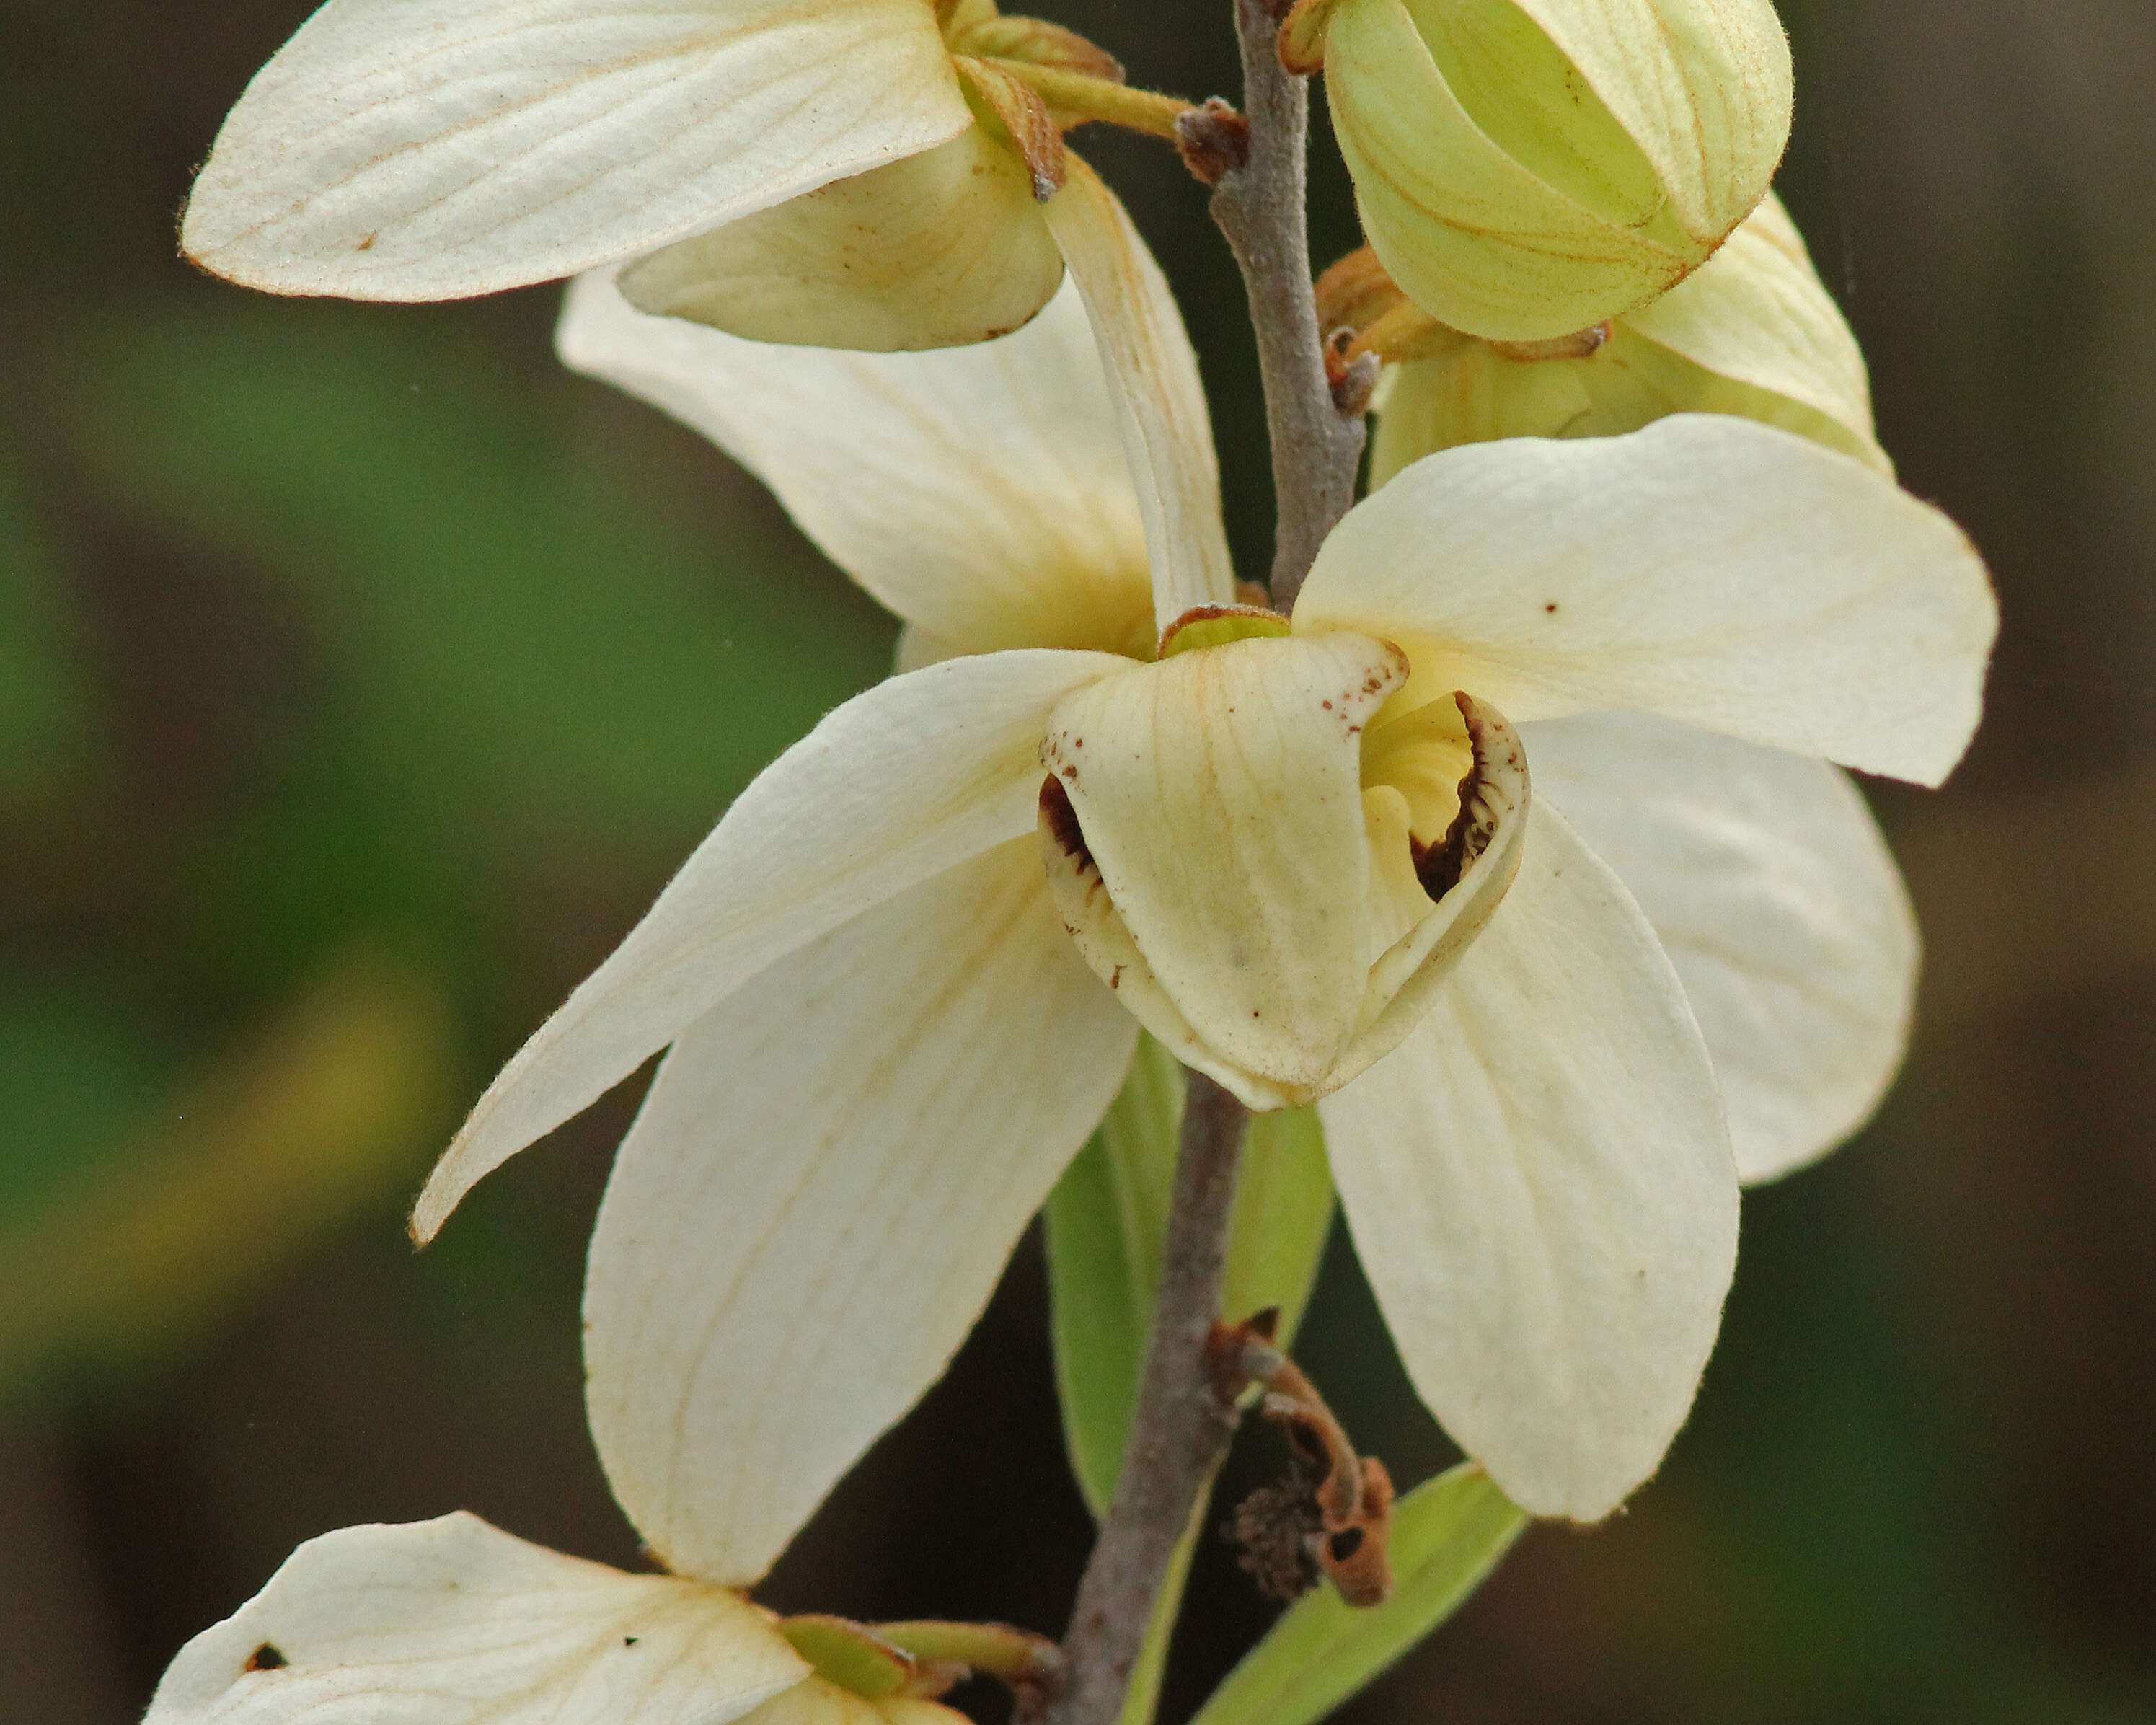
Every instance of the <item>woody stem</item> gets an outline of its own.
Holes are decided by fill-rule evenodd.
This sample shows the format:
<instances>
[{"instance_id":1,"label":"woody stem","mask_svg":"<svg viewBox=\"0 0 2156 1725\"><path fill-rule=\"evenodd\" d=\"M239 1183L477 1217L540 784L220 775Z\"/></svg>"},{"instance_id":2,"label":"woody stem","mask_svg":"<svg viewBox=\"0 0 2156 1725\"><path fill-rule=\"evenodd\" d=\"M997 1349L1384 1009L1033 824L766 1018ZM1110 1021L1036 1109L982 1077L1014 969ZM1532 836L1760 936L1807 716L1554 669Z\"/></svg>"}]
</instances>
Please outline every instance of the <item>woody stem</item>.
<instances>
[{"instance_id":1,"label":"woody stem","mask_svg":"<svg viewBox=\"0 0 2156 1725\"><path fill-rule=\"evenodd\" d=\"M1206 1348L1221 1297L1231 1214L1248 1114L1240 1102L1208 1077L1192 1070L1187 1076L1187 1094L1168 1232L1139 1391L1112 1500L1082 1580L1064 1647L1067 1673L1064 1688L1044 1714L1048 1725L1114 1725L1120 1715L1174 1550L1235 1429L1236 1411L1217 1394Z\"/></svg>"},{"instance_id":2,"label":"woody stem","mask_svg":"<svg viewBox=\"0 0 2156 1725\"><path fill-rule=\"evenodd\" d=\"M1211 199L1211 213L1229 244L1244 277L1264 385L1277 511L1270 593L1275 608L1289 612L1324 538L1352 505L1365 434L1361 412L1341 413L1328 382L1314 300L1307 234L1306 167L1308 108L1307 80L1281 65L1276 42L1282 13L1264 0L1235 0L1245 85L1244 113L1248 123L1248 158L1221 177Z\"/></svg>"}]
</instances>

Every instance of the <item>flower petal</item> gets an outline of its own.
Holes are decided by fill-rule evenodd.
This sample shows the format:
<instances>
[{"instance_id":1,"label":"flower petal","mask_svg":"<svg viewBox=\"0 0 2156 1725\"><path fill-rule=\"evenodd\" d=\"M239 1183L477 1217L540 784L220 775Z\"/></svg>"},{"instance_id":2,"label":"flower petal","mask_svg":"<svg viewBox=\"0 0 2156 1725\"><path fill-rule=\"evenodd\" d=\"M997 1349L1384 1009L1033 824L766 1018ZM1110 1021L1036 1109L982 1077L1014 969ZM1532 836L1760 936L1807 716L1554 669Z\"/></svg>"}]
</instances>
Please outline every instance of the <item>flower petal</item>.
<instances>
[{"instance_id":1,"label":"flower petal","mask_svg":"<svg viewBox=\"0 0 2156 1725\"><path fill-rule=\"evenodd\" d=\"M746 1725L968 1725L967 1716L940 1703L901 1694L870 1701L819 1676L790 1688L762 1706Z\"/></svg>"},{"instance_id":2,"label":"flower petal","mask_svg":"<svg viewBox=\"0 0 2156 1725\"><path fill-rule=\"evenodd\" d=\"M972 124L931 10L916 0L685 0L661 8L630 0L328 0L254 79L228 118L192 193L181 239L187 253L210 271L270 291L383 300L441 299L491 292L619 259L942 142Z\"/></svg>"},{"instance_id":3,"label":"flower petal","mask_svg":"<svg viewBox=\"0 0 2156 1725\"><path fill-rule=\"evenodd\" d=\"M1069 179L1043 208L1089 311L1102 363L1110 377L1130 470L1137 487L1150 553L1157 624L1162 632L1191 608L1234 602L1234 576L1222 524L1218 470L1204 388L1182 318L1168 283L1121 203L1094 172L1074 154L1068 157Z\"/></svg>"},{"instance_id":4,"label":"flower petal","mask_svg":"<svg viewBox=\"0 0 2156 1725\"><path fill-rule=\"evenodd\" d=\"M1677 414L1625 436L1571 441L1522 439L1451 449L1412 465L1350 513L1322 547L1297 605L1296 629L1342 629L1396 641L1412 658L1415 690L1466 689L1520 721L1602 708L1656 712L1766 744L1925 783L1938 783L1958 759L1975 726L1997 612L1981 562L1953 523L1856 461L1793 434L1728 416Z\"/></svg>"},{"instance_id":5,"label":"flower petal","mask_svg":"<svg viewBox=\"0 0 2156 1725\"><path fill-rule=\"evenodd\" d=\"M1219 1063L1285 1086L1315 1086L1325 1077L1356 1027L1368 978L1369 853L1360 778L1361 732L1406 669L1398 652L1383 642L1337 634L1312 641L1265 637L1190 651L1078 691L1055 707L1041 760L1060 781L1114 911L1183 1019ZM1147 1026L1187 1060L1177 1024L1147 1018Z\"/></svg>"},{"instance_id":6,"label":"flower petal","mask_svg":"<svg viewBox=\"0 0 2156 1725\"><path fill-rule=\"evenodd\" d=\"M1781 158L1792 121L1793 70L1788 40L1768 0L1510 0L1549 37L1645 156L1687 231L1712 243L1748 215Z\"/></svg>"},{"instance_id":7,"label":"flower petal","mask_svg":"<svg viewBox=\"0 0 2156 1725\"><path fill-rule=\"evenodd\" d=\"M987 1301L1021 1231L1115 1096L1135 1046L1137 1024L1070 950L1028 835L922 884L784 961L685 1034L665 1062L619 1158L594 1235L585 1309L593 1430L617 1495L648 1539L676 1568L743 1584L760 1576L838 1478L938 1378Z\"/></svg>"},{"instance_id":8,"label":"flower petal","mask_svg":"<svg viewBox=\"0 0 2156 1725\"><path fill-rule=\"evenodd\" d=\"M1738 1189L1712 1068L1676 978L1636 905L1559 817L1537 803L1520 874L1506 901L1401 1048L1319 1105L1335 1177L1360 1258L1414 1383L1453 1436L1524 1508L1589 1522L1607 1514L1653 1471L1687 1411L1715 1336L1735 1259Z\"/></svg>"},{"instance_id":9,"label":"flower petal","mask_svg":"<svg viewBox=\"0 0 2156 1725\"><path fill-rule=\"evenodd\" d=\"M826 185L631 263L617 278L623 295L641 311L692 320L753 341L881 352L935 349L986 341L1024 326L1048 301L1063 277L1063 260L1034 202L1030 177L1019 157L975 126L937 146Z\"/></svg>"},{"instance_id":10,"label":"flower petal","mask_svg":"<svg viewBox=\"0 0 2156 1725\"><path fill-rule=\"evenodd\" d=\"M805 1680L809 1669L760 1610L729 1589L669 1576L632 1575L531 1545L461 1512L420 1523L350 1527L303 1543L250 1602L183 1647L159 1686L144 1725L259 1725L360 1718L379 1725L551 1725L587 1720L613 1725L725 1725Z\"/></svg>"},{"instance_id":11,"label":"flower petal","mask_svg":"<svg viewBox=\"0 0 2156 1725\"><path fill-rule=\"evenodd\" d=\"M601 271L572 284L557 338L562 360L670 412L757 473L831 560L937 645L932 657L1031 645L1149 650L1155 635L1142 523L1091 329L1075 286L1066 285L1031 324L997 341L931 353L889 355L773 347L632 309Z\"/></svg>"},{"instance_id":12,"label":"flower petal","mask_svg":"<svg viewBox=\"0 0 2156 1725\"><path fill-rule=\"evenodd\" d=\"M1824 762L1764 749L1650 717L1599 716L1543 722L1525 732L1537 786L1625 882L1652 924L1678 973L1714 1060L1741 1176L1748 1182L1772 1178L1816 1158L1848 1137L1871 1115L1902 1060L1908 1033L1918 958L1917 927L1898 870L1863 799L1845 774Z\"/></svg>"},{"instance_id":13,"label":"flower petal","mask_svg":"<svg viewBox=\"0 0 2156 1725\"><path fill-rule=\"evenodd\" d=\"M1037 747L1055 702L1086 682L1130 668L1130 661L1103 655L1031 651L960 658L888 680L839 707L750 785L614 953L586 980L498 1076L429 1178L412 1218L415 1235L429 1240L470 1186L520 1149L575 1114L778 958L911 886L1033 826L1038 789Z\"/></svg>"},{"instance_id":14,"label":"flower petal","mask_svg":"<svg viewBox=\"0 0 2156 1725\"><path fill-rule=\"evenodd\" d=\"M1811 412L1775 420L1768 404L1742 401L1731 408L1825 440L1892 477L1892 464L1876 441L1867 371L1856 338L1815 270L1803 239L1775 195L1771 194L1707 264L1673 290L1626 317L1630 330L1709 372Z\"/></svg>"}]
</instances>

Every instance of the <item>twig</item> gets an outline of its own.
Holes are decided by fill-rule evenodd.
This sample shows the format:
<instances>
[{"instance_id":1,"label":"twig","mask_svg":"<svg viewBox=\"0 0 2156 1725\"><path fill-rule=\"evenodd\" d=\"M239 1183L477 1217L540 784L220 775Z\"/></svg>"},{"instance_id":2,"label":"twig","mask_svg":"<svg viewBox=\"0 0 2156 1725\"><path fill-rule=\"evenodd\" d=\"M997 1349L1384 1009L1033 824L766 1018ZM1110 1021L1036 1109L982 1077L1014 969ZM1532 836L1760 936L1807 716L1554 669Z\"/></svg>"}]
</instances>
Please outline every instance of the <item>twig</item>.
<instances>
[{"instance_id":1,"label":"twig","mask_svg":"<svg viewBox=\"0 0 2156 1725\"><path fill-rule=\"evenodd\" d=\"M1307 235L1306 172L1308 98L1307 79L1288 72L1279 60L1276 41L1281 14L1264 0L1236 0L1236 19L1245 81L1246 160L1219 177L1209 205L1243 274L1258 349L1267 412L1277 515L1270 598L1277 609L1290 611L1323 539L1351 506L1365 434L1358 402L1346 413L1336 404L1314 304Z\"/></svg>"},{"instance_id":2,"label":"twig","mask_svg":"<svg viewBox=\"0 0 2156 1725\"><path fill-rule=\"evenodd\" d=\"M1143 1372L1114 1495L1081 1585L1065 1641L1066 1685L1042 1717L1051 1725L1115 1725L1142 1648L1156 1599L1194 1502L1220 1461L1236 1426L1235 1407L1216 1394L1207 1347L1221 1296L1230 1218L1248 1113L1238 1100L1207 1077L1190 1071L1169 1222Z\"/></svg>"}]
</instances>

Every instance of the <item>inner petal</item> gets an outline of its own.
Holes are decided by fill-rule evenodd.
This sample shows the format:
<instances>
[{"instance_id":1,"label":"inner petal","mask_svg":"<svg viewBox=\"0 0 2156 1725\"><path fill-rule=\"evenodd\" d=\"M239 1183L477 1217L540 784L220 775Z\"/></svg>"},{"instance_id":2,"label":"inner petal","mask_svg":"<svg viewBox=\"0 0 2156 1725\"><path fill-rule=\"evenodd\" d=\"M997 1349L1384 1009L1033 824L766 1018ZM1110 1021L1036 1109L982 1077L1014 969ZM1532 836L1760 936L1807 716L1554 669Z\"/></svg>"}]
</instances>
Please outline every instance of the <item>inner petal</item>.
<instances>
[{"instance_id":1,"label":"inner petal","mask_svg":"<svg viewBox=\"0 0 2156 1725\"><path fill-rule=\"evenodd\" d=\"M1317 1084L1357 1024L1370 961L1370 859L1360 766L1363 726L1406 675L1405 658L1387 643L1342 632L1311 639L1260 637L1178 655L1066 699L1053 714L1042 762L1061 783L1113 905L1162 986L1199 1036L1224 1060L1286 1085Z\"/></svg>"}]
</instances>

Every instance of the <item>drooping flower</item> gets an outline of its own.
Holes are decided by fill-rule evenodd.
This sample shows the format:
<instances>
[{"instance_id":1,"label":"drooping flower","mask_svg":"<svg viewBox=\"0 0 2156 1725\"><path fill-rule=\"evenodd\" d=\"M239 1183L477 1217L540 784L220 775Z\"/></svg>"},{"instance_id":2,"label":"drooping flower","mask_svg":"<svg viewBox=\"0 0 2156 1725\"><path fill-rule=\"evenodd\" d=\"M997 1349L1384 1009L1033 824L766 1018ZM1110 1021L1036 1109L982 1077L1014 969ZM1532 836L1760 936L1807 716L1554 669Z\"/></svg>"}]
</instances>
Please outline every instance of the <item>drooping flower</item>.
<instances>
[{"instance_id":1,"label":"drooping flower","mask_svg":"<svg viewBox=\"0 0 2156 1725\"><path fill-rule=\"evenodd\" d=\"M1666 291L1707 259L1765 195L1789 135L1793 75L1787 40L1769 0L1300 0L1281 31L1281 58L1296 70L1325 69L1328 100L1368 239L1409 295L1452 329L1512 342L1559 338L1620 315Z\"/></svg>"},{"instance_id":2,"label":"drooping flower","mask_svg":"<svg viewBox=\"0 0 2156 1725\"><path fill-rule=\"evenodd\" d=\"M634 932L502 1072L434 1174L413 1220L427 1238L475 1180L671 1045L616 1165L593 1244L588 1304L596 1425L664 1417L675 1460L624 1496L665 1550L764 1550L939 1373L988 1296L1012 1244L1119 1086L1140 1019L1259 1106L1317 1096L1348 1222L1420 1394L1517 1500L1543 1513L1599 1517L1650 1471L1688 1407L1732 1265L1738 1177L1724 1105L1754 1173L1811 1156L1861 1120L1895 1062L1906 1005L1910 937L1892 870L1849 788L1810 756L1936 783L1973 728L1994 614L1980 566L1951 525L1854 460L1743 420L1681 415L1622 439L1474 445L1419 462L1352 513L1327 542L1291 620L1234 607L1195 367L1157 278L1133 267L1110 331L1147 331L1153 381L1139 394L1104 390L1068 301L1005 343L928 357L782 352L635 315L600 277L578 283L561 336L565 357L655 398L743 457L839 562L908 620L906 671L839 709L747 790ZM690 1485L708 1454L738 1460L732 1502ZM1168 654L1149 659L1138 521ZM1638 899L1560 808L1637 872ZM1529 809L1527 776L1544 752L1553 772ZM1112 473L1119 428L1135 499Z\"/></svg>"},{"instance_id":3,"label":"drooping flower","mask_svg":"<svg viewBox=\"0 0 2156 1725\"><path fill-rule=\"evenodd\" d=\"M1042 207L1068 172L1062 131L1091 117L1171 134L1179 102L1125 87L1114 59L1060 26L998 14L993 0L696 1L662 9L605 0L328 0L254 80L227 121L189 198L181 242L210 271L269 291L409 301L485 294L651 254L623 283L644 309L700 319L757 339L891 350L975 341L1020 326L1054 293L1064 266Z\"/></svg>"},{"instance_id":4,"label":"drooping flower","mask_svg":"<svg viewBox=\"0 0 2156 1725\"><path fill-rule=\"evenodd\" d=\"M1802 434L1892 475L1892 464L1876 440L1866 369L1856 339L1815 273L1802 239L1772 193L1712 258L1673 290L1622 317L1556 341L1524 345L1490 341L1446 328L1401 294L1368 247L1339 261L1318 284L1321 321L1357 332L1341 358L1372 352L1388 362L1375 394L1371 480L1373 489L1420 457L1460 444L1518 436L1605 436L1631 431L1674 412L1712 412L1740 415Z\"/></svg>"}]
</instances>

